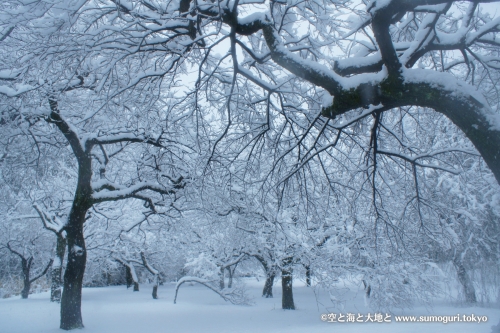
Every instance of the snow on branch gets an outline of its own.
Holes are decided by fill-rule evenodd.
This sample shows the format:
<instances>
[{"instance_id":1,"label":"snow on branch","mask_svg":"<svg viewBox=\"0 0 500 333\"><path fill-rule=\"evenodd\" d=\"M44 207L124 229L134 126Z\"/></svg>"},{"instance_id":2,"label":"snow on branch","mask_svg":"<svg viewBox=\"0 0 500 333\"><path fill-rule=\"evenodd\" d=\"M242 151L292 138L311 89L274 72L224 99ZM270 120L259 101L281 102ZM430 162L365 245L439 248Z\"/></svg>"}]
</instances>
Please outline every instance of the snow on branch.
<instances>
[{"instance_id":1,"label":"snow on branch","mask_svg":"<svg viewBox=\"0 0 500 333\"><path fill-rule=\"evenodd\" d=\"M45 210L35 203L33 207L37 212L44 225L45 228L57 234L61 232L65 226L67 224L66 223L53 214L51 214Z\"/></svg>"},{"instance_id":2,"label":"snow on branch","mask_svg":"<svg viewBox=\"0 0 500 333\"><path fill-rule=\"evenodd\" d=\"M191 276L187 276L180 279L177 283L175 292L174 303L175 305L177 298L179 289L181 285L187 282L193 282L198 283L208 288L218 294L222 298L226 301L228 301L236 305L246 305L250 304L250 300L246 294L244 289L240 287L219 289L216 282Z\"/></svg>"},{"instance_id":3,"label":"snow on branch","mask_svg":"<svg viewBox=\"0 0 500 333\"><path fill-rule=\"evenodd\" d=\"M160 275L159 274L159 271L157 270L153 267L150 264L147 260L145 256L144 252L141 252L141 257L143 266L152 274L156 276Z\"/></svg>"},{"instance_id":4,"label":"snow on branch","mask_svg":"<svg viewBox=\"0 0 500 333\"><path fill-rule=\"evenodd\" d=\"M113 259L120 263L124 266L128 268L130 272L132 279L134 283L138 283L138 278L135 270L135 266L132 263L134 260L125 259L117 256L113 258Z\"/></svg>"},{"instance_id":5,"label":"snow on branch","mask_svg":"<svg viewBox=\"0 0 500 333\"><path fill-rule=\"evenodd\" d=\"M176 189L178 189L179 185L175 185L170 188L167 188L157 183L151 182L140 182L130 186L125 186L113 183L106 180L100 180L92 184L94 192L92 196L95 203L107 201L114 201L129 198L137 197L138 193L145 190L150 190L162 194L170 195L176 193ZM181 183L181 189L183 186Z\"/></svg>"},{"instance_id":6,"label":"snow on branch","mask_svg":"<svg viewBox=\"0 0 500 333\"><path fill-rule=\"evenodd\" d=\"M4 85L0 85L0 93L9 97L15 97L32 90L36 89L36 87L29 85L25 84L21 84L16 86L16 88L12 88Z\"/></svg>"},{"instance_id":7,"label":"snow on branch","mask_svg":"<svg viewBox=\"0 0 500 333\"><path fill-rule=\"evenodd\" d=\"M49 98L49 103L51 111L50 116L46 118L47 122L55 124L68 141L77 159L80 161L84 160L86 156L85 146L80 139L79 132L76 127L66 120L60 113L58 101L54 98Z\"/></svg>"},{"instance_id":8,"label":"snow on branch","mask_svg":"<svg viewBox=\"0 0 500 333\"><path fill-rule=\"evenodd\" d=\"M144 252L143 251L140 253L142 261L142 265L152 274L153 274L154 278L153 290L152 295L153 299L157 299L158 297L157 293L159 282L160 284L160 272L150 265L150 264L147 260Z\"/></svg>"},{"instance_id":9,"label":"snow on branch","mask_svg":"<svg viewBox=\"0 0 500 333\"><path fill-rule=\"evenodd\" d=\"M95 145L99 144L100 145L111 144L125 142L146 143L158 147L163 147L161 143L161 135L159 138L155 139L147 135L141 134L137 134L130 132L126 132L122 133L118 133L100 136L91 135L86 138L86 144Z\"/></svg>"}]
</instances>

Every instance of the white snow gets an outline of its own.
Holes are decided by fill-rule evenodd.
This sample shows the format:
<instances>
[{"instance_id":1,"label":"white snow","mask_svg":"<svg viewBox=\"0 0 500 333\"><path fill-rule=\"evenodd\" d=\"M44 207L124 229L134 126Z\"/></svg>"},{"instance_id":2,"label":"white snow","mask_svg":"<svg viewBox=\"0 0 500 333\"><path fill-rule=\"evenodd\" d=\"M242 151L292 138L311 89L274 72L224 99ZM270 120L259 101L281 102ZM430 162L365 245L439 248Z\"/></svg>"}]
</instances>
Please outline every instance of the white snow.
<instances>
[{"instance_id":1,"label":"white snow","mask_svg":"<svg viewBox=\"0 0 500 333\"><path fill-rule=\"evenodd\" d=\"M60 267L61 265L61 261L59 257L58 256L54 256L53 260L52 269L55 269Z\"/></svg>"},{"instance_id":2,"label":"white snow","mask_svg":"<svg viewBox=\"0 0 500 333\"><path fill-rule=\"evenodd\" d=\"M375 11L382 10L382 9L387 7L391 4L392 0L375 0L374 2L370 3L367 7L368 11L371 13L375 13Z\"/></svg>"},{"instance_id":3,"label":"white snow","mask_svg":"<svg viewBox=\"0 0 500 333\"><path fill-rule=\"evenodd\" d=\"M484 106L480 109L474 111L481 114L486 118L490 126L490 130L500 131L500 115L494 112L490 109L486 100L475 88L467 84L456 79L453 75L446 73L438 72L422 69L404 69L403 74L406 82L413 83L425 82L438 88L443 89L454 94L458 98L466 98L470 96L483 105Z\"/></svg>"},{"instance_id":4,"label":"white snow","mask_svg":"<svg viewBox=\"0 0 500 333\"><path fill-rule=\"evenodd\" d=\"M264 22L269 21L269 19L267 15L267 13L257 12L255 13L253 13L245 17L238 17L238 23L242 25L246 25L251 24L255 22Z\"/></svg>"},{"instance_id":5,"label":"white snow","mask_svg":"<svg viewBox=\"0 0 500 333\"><path fill-rule=\"evenodd\" d=\"M454 92L457 97L464 96L471 96L486 107L488 104L483 95L482 95L473 87L459 80L451 74L422 69L404 69L403 75L407 83L417 83L424 82L450 92Z\"/></svg>"},{"instance_id":6,"label":"white snow","mask_svg":"<svg viewBox=\"0 0 500 333\"><path fill-rule=\"evenodd\" d=\"M246 279L246 283L254 302L252 306L236 306L222 300L217 294L200 285L183 285L182 295L174 306L173 301L175 282L160 286L158 291L159 299L154 301L151 296L151 286L141 285L141 290L137 293L123 286L83 289L82 311L85 329L77 332L98 333L135 333L139 332L158 333L170 332L237 333L261 332L314 333L334 332L339 333L361 332L382 333L431 332L450 333L491 333L491 327L500 321L500 312L496 308L468 307L454 307L444 301L437 302L431 310L422 306L406 311L397 311L391 315L391 323L331 323L321 321L321 315L329 313L344 314L351 313L364 315L378 313L364 306L364 294L361 289L357 291L341 291L331 296L339 300L338 305L342 310L333 307L328 291L320 290L315 296L314 289L305 287L300 281L294 281L294 299L297 310L281 310L281 281L276 281L274 288L274 298L267 299L260 296L264 280ZM11 333L49 333L62 332L59 328L59 304L49 302L49 292L30 295L29 299L23 301L19 296L0 300L0 331ZM488 316L488 321L484 323L400 323L394 321L397 314L421 316L440 315L465 315Z\"/></svg>"},{"instance_id":7,"label":"white snow","mask_svg":"<svg viewBox=\"0 0 500 333\"><path fill-rule=\"evenodd\" d=\"M72 250L72 254L73 252L76 256L80 256L83 255L83 248L77 245L73 245Z\"/></svg>"},{"instance_id":8,"label":"white snow","mask_svg":"<svg viewBox=\"0 0 500 333\"><path fill-rule=\"evenodd\" d=\"M17 77L22 71L21 70L9 69L4 69L0 70L0 79L13 79Z\"/></svg>"},{"instance_id":9,"label":"white snow","mask_svg":"<svg viewBox=\"0 0 500 333\"><path fill-rule=\"evenodd\" d=\"M35 87L25 84L19 84L14 88L12 88L8 86L2 85L0 85L0 94L3 94L9 97L14 97L24 93L35 88Z\"/></svg>"},{"instance_id":10,"label":"white snow","mask_svg":"<svg viewBox=\"0 0 500 333\"><path fill-rule=\"evenodd\" d=\"M489 113L491 114L487 114L486 116L490 124L491 125L490 130L500 131L500 114L494 113Z\"/></svg>"}]
</instances>

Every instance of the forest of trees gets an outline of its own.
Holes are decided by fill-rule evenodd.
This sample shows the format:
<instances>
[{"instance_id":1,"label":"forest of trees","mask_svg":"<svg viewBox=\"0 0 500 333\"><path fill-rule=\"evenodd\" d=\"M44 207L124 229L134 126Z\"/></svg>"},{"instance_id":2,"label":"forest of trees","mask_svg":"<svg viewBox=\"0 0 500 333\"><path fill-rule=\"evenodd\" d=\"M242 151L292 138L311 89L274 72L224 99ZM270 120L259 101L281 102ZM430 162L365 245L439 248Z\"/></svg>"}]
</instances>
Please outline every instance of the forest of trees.
<instances>
[{"instance_id":1,"label":"forest of trees","mask_svg":"<svg viewBox=\"0 0 500 333\"><path fill-rule=\"evenodd\" d=\"M262 271L262 297L273 297L271 286L281 280L283 309L295 309L292 280L299 277L328 289L340 279L354 279L363 284L372 308L408 307L415 301L429 302L442 292L440 274L458 281L463 303L500 303L500 9L500 0L441 1L437 0L5 0L0 2L0 292L29 297L31 286L45 274L50 278L51 300L61 302L60 329L83 328L81 300L83 286L126 284L138 290L144 278L153 284L152 298L159 298L158 285L166 281L194 282L207 286L226 300L240 305L246 302L244 286L235 278L255 267Z\"/></svg>"}]
</instances>

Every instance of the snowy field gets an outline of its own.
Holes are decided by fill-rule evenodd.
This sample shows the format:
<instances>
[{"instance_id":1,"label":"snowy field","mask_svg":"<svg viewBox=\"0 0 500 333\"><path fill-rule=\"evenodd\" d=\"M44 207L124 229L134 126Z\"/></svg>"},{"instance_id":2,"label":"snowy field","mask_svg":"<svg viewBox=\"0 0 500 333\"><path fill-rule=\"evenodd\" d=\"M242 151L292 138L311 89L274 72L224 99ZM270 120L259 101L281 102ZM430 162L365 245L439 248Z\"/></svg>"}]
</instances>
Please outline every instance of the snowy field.
<instances>
[{"instance_id":1,"label":"snowy field","mask_svg":"<svg viewBox=\"0 0 500 333\"><path fill-rule=\"evenodd\" d=\"M270 332L274 333L359 332L381 333L422 332L458 333L463 332L488 333L492 331L491 327L500 321L500 312L498 308L469 307L451 306L449 302L438 302L430 309L420 306L404 311L397 311L392 314L390 323L330 323L321 321L321 313L352 313L366 315L371 311L365 306L362 291L344 293L345 303L334 308L326 295L304 286L298 281L294 287L295 311L285 311L281 309L281 291L277 283L274 287L274 299L265 299L260 297L263 281L258 282L254 279L246 281L249 295L253 298L253 306L237 306L223 301L219 296L202 286L184 284L180 289L177 304L173 304L175 284L167 284L159 288L159 300L152 300L150 286L141 285L141 292L135 292L122 286L101 288L84 288L82 309L85 327L84 332L93 333L157 333L170 332L174 333L193 332L199 333ZM30 295L29 299L23 301L19 296L0 300L0 333L59 332L59 304L50 303L48 291L43 293ZM394 317L399 314L420 316L470 314L489 317L486 323L405 323L395 322Z\"/></svg>"}]
</instances>

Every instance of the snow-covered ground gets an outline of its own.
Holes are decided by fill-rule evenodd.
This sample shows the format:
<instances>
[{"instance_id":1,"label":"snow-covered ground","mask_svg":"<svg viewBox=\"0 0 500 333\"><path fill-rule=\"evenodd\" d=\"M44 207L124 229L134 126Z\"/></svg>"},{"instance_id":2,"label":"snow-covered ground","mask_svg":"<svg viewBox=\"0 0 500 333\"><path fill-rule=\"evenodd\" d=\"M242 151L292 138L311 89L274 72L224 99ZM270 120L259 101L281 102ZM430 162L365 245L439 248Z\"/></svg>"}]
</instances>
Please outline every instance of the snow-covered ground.
<instances>
[{"instance_id":1,"label":"snow-covered ground","mask_svg":"<svg viewBox=\"0 0 500 333\"><path fill-rule=\"evenodd\" d=\"M133 292L123 286L100 288L84 288L82 308L85 327L84 332L93 333L163 333L170 332L174 333L193 332L200 333L271 332L302 333L331 332L342 333L353 332L390 333L423 332L458 333L462 332L491 333L491 327L500 321L500 312L499 308L467 307L457 307L443 301L436 303L431 310L422 306L404 311L397 311L392 314L390 323L330 323L321 321L321 314L326 313L346 314L351 313L365 315L372 312L365 306L362 292L347 292L344 296L343 310L333 307L326 294L304 286L299 282L294 282L295 311L281 309L281 298L280 281L274 287L274 299L265 299L260 297L263 281L258 282L254 279L247 279L246 283L254 304L249 306L239 306L224 302L217 294L200 285L192 285L184 284L180 289L177 304L173 304L175 284L167 284L159 288L159 300L152 300L150 287L141 284L141 292ZM59 332L59 304L50 303L48 292L32 295L26 300L22 300L19 296L0 300L0 333ZM488 321L484 323L405 323L395 322L394 317L399 314L420 316L443 315L465 315L488 316Z\"/></svg>"}]
</instances>

